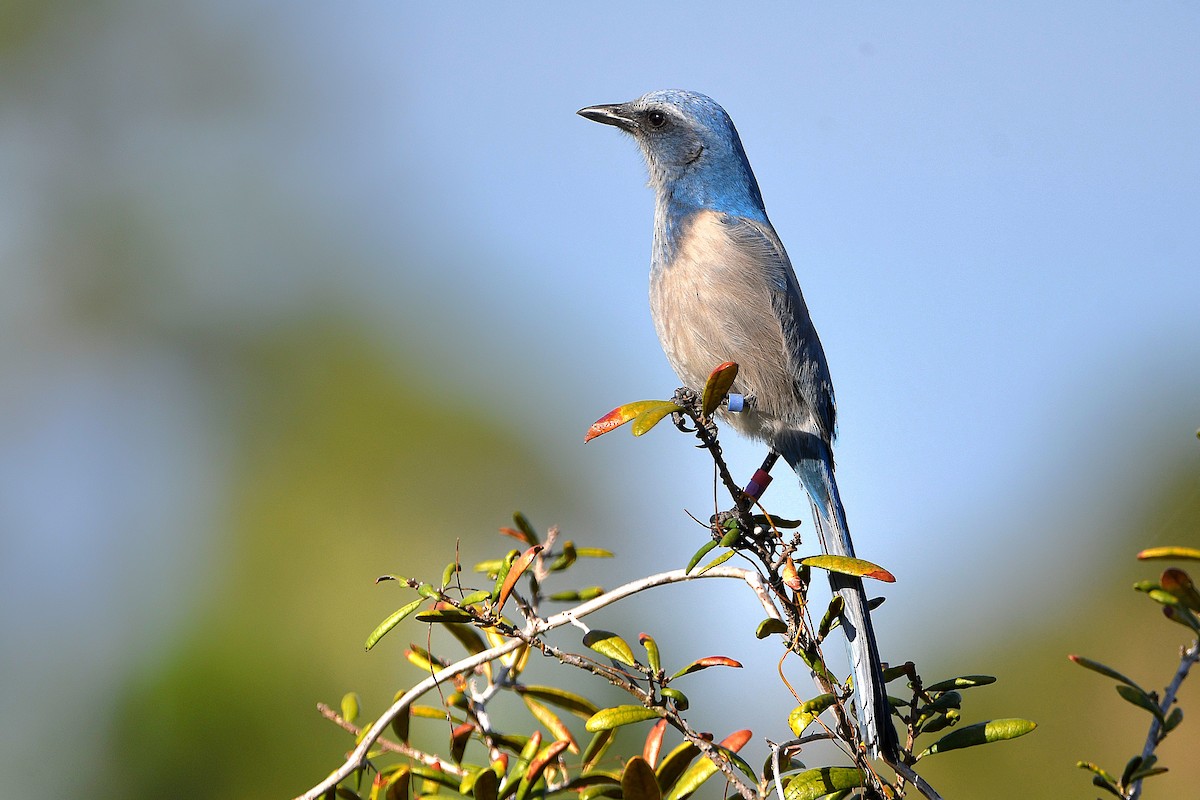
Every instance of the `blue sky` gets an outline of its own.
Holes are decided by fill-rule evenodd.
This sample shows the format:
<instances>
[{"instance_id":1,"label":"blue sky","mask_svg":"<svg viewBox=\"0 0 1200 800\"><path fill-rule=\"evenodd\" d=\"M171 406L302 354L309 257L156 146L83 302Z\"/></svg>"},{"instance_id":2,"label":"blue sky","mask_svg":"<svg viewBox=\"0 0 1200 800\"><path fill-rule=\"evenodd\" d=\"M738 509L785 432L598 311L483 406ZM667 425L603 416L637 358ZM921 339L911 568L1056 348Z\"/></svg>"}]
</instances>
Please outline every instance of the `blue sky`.
<instances>
[{"instance_id":1,"label":"blue sky","mask_svg":"<svg viewBox=\"0 0 1200 800\"><path fill-rule=\"evenodd\" d=\"M0 163L5 167L0 354L3 382L4 627L19 631L49 623L119 648L123 604L153 607L160 630L182 613L159 570L206 557L204 541L156 537L169 520L188 519L200 538L218 486L221 443L188 426L205 416L178 365L146 343L95 341L87 328L55 324L63 287L40 266L65 256L55 238L63 194L146 198L163 209L158 237L177 270L144 290L160 318L259 327L328 292L391 340L436 364L438 386L485 394L545 455L612 498L632 549L653 534L665 546L646 548L646 568L675 566L697 536L682 513L711 507L705 462L679 439L659 430L637 442L619 433L582 448L582 430L619 402L670 394L676 383L657 346L646 305L652 198L633 142L575 116L577 108L670 87L700 90L724 104L739 128L773 222L789 250L830 360L839 403L838 473L859 551L900 576L889 603L903 619L936 596L965 596L1051 580L1062 598L1085 586L1087 569L1115 556L1093 537L1122 519L1134 528L1147 483L1168 474L1196 474L1200 392L1200 8L1186 3L756 5L708 4L527 5L198 3L183 9L131 1L54 20L37 51L21 55L25 81L0 125ZM268 228L239 209L283 195L318 223L310 232ZM969 643L987 635L976 620L990 608L965 602L940 622ZM333 237L355 241L355 259L300 258ZM775 510L806 508L797 490L778 479L767 498ZM736 470L748 476L762 456L757 446L729 443ZM42 593L53 574L73 579L20 614L16 600ZM98 560L136 564L137 580L92 568ZM938 638L941 632L911 630L893 636Z\"/></svg>"}]
</instances>

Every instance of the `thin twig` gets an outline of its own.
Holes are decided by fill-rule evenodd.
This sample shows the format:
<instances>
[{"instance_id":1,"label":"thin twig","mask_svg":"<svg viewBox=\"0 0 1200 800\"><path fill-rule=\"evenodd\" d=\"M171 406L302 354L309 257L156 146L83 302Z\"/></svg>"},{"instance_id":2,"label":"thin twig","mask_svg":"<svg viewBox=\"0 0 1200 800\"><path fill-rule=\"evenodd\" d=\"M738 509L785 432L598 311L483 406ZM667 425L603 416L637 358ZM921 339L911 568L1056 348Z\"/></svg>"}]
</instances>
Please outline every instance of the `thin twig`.
<instances>
[{"instance_id":1,"label":"thin twig","mask_svg":"<svg viewBox=\"0 0 1200 800\"><path fill-rule=\"evenodd\" d=\"M918 774L909 766L899 759L894 762L884 761L900 775L913 784L914 787L928 800L943 800L943 798Z\"/></svg>"}]
</instances>

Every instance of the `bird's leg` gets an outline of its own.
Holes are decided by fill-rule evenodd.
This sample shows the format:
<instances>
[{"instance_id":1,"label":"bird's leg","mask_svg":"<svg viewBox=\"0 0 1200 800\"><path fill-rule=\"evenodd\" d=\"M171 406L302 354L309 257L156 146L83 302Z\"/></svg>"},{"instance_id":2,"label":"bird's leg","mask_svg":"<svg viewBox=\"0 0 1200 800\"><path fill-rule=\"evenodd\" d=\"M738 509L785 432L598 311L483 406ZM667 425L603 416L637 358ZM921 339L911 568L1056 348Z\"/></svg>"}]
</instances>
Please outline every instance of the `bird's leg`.
<instances>
[{"instance_id":1,"label":"bird's leg","mask_svg":"<svg viewBox=\"0 0 1200 800\"><path fill-rule=\"evenodd\" d=\"M685 387L681 387L676 389L672 399L674 403L685 408L694 410L699 408L699 395L695 390ZM688 433L697 432L694 428L688 427L689 416L681 411L677 411L672 414L672 422L681 432Z\"/></svg>"},{"instance_id":2,"label":"bird's leg","mask_svg":"<svg viewBox=\"0 0 1200 800\"><path fill-rule=\"evenodd\" d=\"M764 460L761 466L755 473L743 491L743 494L753 502L759 500L772 480L770 472L780 455L772 449Z\"/></svg>"}]
</instances>

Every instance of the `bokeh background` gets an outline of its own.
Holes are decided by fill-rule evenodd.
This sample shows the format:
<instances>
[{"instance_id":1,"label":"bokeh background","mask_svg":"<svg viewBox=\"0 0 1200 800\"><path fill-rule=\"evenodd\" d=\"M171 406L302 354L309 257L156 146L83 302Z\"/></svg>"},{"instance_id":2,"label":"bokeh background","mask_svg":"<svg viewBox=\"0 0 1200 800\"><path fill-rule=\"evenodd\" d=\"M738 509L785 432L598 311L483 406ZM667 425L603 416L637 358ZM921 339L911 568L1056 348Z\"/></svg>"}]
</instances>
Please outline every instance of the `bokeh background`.
<instances>
[{"instance_id":1,"label":"bokeh background","mask_svg":"<svg viewBox=\"0 0 1200 800\"><path fill-rule=\"evenodd\" d=\"M885 656L917 660L929 678L988 671L1001 683L967 694L967 719L1025 715L1042 723L1032 737L929 761L929 777L948 797L1092 797L1079 757L1119 766L1140 747L1148 718L1065 657L1080 651L1158 687L1171 676L1184 635L1128 586L1157 569L1131 561L1142 546L1200 543L1200 5L1188 2L737 7L726 3L566 5L8 0L0 17L0 769L5 797L291 797L334 768L349 741L313 710L355 688L371 713L414 677L398 637L364 654L364 635L407 596L370 581L381 572L436 576L460 547L468 564L508 548L494 533L515 510L621 556L590 575L606 585L682 564L704 536L685 514L712 510L711 467L667 428L636 441L621 433L583 447L583 429L613 405L674 390L645 308L652 200L633 143L573 115L576 108L673 86L705 91L723 103L737 122L776 226L789 248L830 358L840 401L839 476L860 551L900 577L878 615ZM743 591L713 585L665 592L604 622L630 636L651 627L677 662L720 651L745 661L746 672L696 675L691 689L697 725L782 739L791 698L774 676L775 649L750 635L759 615ZM1198 722L1190 717L1166 745L1158 796L1186 797L1200 779ZM803 498L779 479L767 497L776 513L803 513ZM731 460L747 476L762 457L758 447L730 441ZM1200 691L1187 685L1183 705L1200 713Z\"/></svg>"}]
</instances>

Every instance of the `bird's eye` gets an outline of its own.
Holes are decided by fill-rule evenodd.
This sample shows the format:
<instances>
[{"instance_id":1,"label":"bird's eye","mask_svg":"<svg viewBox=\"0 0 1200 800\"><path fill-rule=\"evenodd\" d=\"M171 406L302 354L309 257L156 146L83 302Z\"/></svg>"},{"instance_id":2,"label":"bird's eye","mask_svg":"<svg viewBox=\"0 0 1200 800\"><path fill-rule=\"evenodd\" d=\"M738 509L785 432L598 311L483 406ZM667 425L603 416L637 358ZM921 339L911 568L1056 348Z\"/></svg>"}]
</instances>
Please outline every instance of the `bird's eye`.
<instances>
[{"instance_id":1,"label":"bird's eye","mask_svg":"<svg viewBox=\"0 0 1200 800\"><path fill-rule=\"evenodd\" d=\"M652 128L661 128L667 121L666 115L660 111L650 111L646 116L647 123Z\"/></svg>"}]
</instances>

